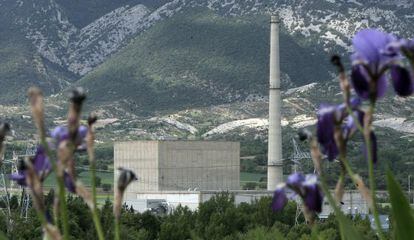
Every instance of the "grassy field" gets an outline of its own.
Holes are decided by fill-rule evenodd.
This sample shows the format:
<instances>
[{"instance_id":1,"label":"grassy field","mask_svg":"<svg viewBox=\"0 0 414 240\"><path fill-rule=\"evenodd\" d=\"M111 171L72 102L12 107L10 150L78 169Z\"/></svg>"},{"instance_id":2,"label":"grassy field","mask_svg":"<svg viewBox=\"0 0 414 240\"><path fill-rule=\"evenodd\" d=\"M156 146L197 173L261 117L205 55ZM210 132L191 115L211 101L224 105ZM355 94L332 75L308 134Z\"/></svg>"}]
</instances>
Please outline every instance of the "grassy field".
<instances>
[{"instance_id":1,"label":"grassy field","mask_svg":"<svg viewBox=\"0 0 414 240\"><path fill-rule=\"evenodd\" d=\"M113 185L113 173L111 172L97 172L97 178L98 176L101 180L101 184L109 184ZM89 187L91 185L90 176L88 171L83 171L79 173L78 178L86 187ZM51 188L55 186L55 182L56 182L54 173L51 173L45 181L44 184L45 188Z\"/></svg>"},{"instance_id":2,"label":"grassy field","mask_svg":"<svg viewBox=\"0 0 414 240\"><path fill-rule=\"evenodd\" d=\"M241 183L246 182L259 182L262 177L266 177L266 174L257 173L241 172L240 175L240 181Z\"/></svg>"}]
</instances>

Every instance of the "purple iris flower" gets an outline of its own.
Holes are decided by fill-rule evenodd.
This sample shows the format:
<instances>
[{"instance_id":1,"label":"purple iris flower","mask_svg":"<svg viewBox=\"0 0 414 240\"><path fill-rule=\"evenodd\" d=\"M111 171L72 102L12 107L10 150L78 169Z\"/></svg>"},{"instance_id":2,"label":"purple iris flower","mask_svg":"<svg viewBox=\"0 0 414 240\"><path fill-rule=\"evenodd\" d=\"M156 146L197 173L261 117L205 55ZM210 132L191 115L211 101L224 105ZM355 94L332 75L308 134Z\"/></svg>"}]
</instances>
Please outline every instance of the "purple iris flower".
<instances>
[{"instance_id":1,"label":"purple iris flower","mask_svg":"<svg viewBox=\"0 0 414 240\"><path fill-rule=\"evenodd\" d=\"M318 184L316 175L310 174L312 175L306 175L306 179L303 183L303 187L305 191L303 198L306 206L312 211L317 212L322 212L323 194Z\"/></svg>"},{"instance_id":2,"label":"purple iris flower","mask_svg":"<svg viewBox=\"0 0 414 240\"><path fill-rule=\"evenodd\" d=\"M359 64L361 63L368 67L372 73L378 73L379 70L395 59L396 55L394 54L388 54L389 45L397 40L393 35L383 32L377 29L365 29L360 31L354 36L353 41L353 45L355 52L352 56L353 62Z\"/></svg>"},{"instance_id":3,"label":"purple iris flower","mask_svg":"<svg viewBox=\"0 0 414 240\"><path fill-rule=\"evenodd\" d=\"M56 128L51 131L51 136L55 141L57 145L61 142L69 139L69 131L67 127L68 126L57 126ZM76 142L77 145L81 145L85 138L88 130L86 126L81 125L80 127L79 125Z\"/></svg>"},{"instance_id":4,"label":"purple iris flower","mask_svg":"<svg viewBox=\"0 0 414 240\"><path fill-rule=\"evenodd\" d=\"M356 130L356 124L353 120L350 115L349 117L346 109L345 104L336 105L332 105L322 104L318 110L317 115L317 137L318 141L321 146L321 150L323 154L325 154L330 161L334 160L339 154L339 150L336 144L335 138L334 136L336 124L338 124L343 119L348 119L341 127L346 141L352 132ZM363 121L363 112L358 109L362 101L358 98L353 98L350 102L350 106L359 120L361 125Z\"/></svg>"},{"instance_id":5,"label":"purple iris flower","mask_svg":"<svg viewBox=\"0 0 414 240\"><path fill-rule=\"evenodd\" d=\"M362 65L355 65L357 66L353 66L351 76L351 82L353 87L355 91L359 97L365 100L369 99L370 95L370 84L371 78L365 69ZM376 98L381 98L385 95L387 87L387 79L385 75L381 75L378 79L375 86L376 90Z\"/></svg>"},{"instance_id":6,"label":"purple iris flower","mask_svg":"<svg viewBox=\"0 0 414 240\"><path fill-rule=\"evenodd\" d=\"M31 160L34 170L42 182L46 177L47 177L51 170L51 164L49 160L43 147L42 146L38 146L37 150L35 155ZM26 170L23 162L21 162L18 167L18 172L10 175L10 179L17 182L19 185L23 186L27 186L26 176Z\"/></svg>"},{"instance_id":7,"label":"purple iris flower","mask_svg":"<svg viewBox=\"0 0 414 240\"><path fill-rule=\"evenodd\" d=\"M335 123L336 123L337 107L332 105L321 105L317 113L317 119L318 117L317 126L317 137L318 141L321 145L323 154L327 155L329 160L333 160L337 156L339 152L337 147L335 143L334 135Z\"/></svg>"},{"instance_id":8,"label":"purple iris flower","mask_svg":"<svg viewBox=\"0 0 414 240\"><path fill-rule=\"evenodd\" d=\"M278 211L282 210L287 203L288 199L286 192L286 187L292 190L298 195L302 198L303 202L308 209L314 212L321 212L322 208L323 199L323 195L318 183L316 175L311 174L305 176L300 173L294 173L288 177L286 184L279 185L274 193L272 203L272 208L274 211Z\"/></svg>"},{"instance_id":9,"label":"purple iris flower","mask_svg":"<svg viewBox=\"0 0 414 240\"><path fill-rule=\"evenodd\" d=\"M414 49L414 41L399 40L391 34L385 33L376 29L366 29L357 33L353 39L353 44L355 52L351 57L353 64L351 79L352 85L359 97L366 100L372 97L379 98L383 97L386 93L388 76L385 72L391 67L391 80L395 91L398 95L403 97L411 95L414 91L413 77L408 70L396 64L401 58L400 51L404 53L407 57L414 56L414 52L406 49ZM371 90L374 86L374 92ZM375 96L370 95L375 94Z\"/></svg>"}]
</instances>

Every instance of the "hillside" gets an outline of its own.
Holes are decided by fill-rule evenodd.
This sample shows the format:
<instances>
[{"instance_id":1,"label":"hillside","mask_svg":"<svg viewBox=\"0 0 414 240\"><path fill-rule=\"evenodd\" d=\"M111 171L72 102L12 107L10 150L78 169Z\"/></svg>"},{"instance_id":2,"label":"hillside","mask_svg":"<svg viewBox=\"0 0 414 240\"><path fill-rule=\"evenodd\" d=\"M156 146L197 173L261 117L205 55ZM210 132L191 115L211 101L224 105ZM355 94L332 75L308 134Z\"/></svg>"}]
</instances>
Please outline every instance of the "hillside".
<instances>
[{"instance_id":1,"label":"hillside","mask_svg":"<svg viewBox=\"0 0 414 240\"><path fill-rule=\"evenodd\" d=\"M143 111L177 109L192 106L203 106L243 100L252 94L265 95L267 91L268 77L268 63L269 36L268 19L264 17L223 17L212 12L201 9L195 9L191 12L178 14L167 21L161 22L138 37L108 61L76 83L90 90L90 95L93 102L110 102L122 99L131 107L135 107L137 112ZM294 39L283 31L281 35L281 56L284 87L297 86L312 82L326 81L329 77L327 62L328 56L322 53L320 49L304 48L297 44Z\"/></svg>"},{"instance_id":2,"label":"hillside","mask_svg":"<svg viewBox=\"0 0 414 240\"><path fill-rule=\"evenodd\" d=\"M2 3L0 10L0 83L2 87L0 89L0 104L12 104L21 103L25 98L27 88L32 85L37 85L44 89L46 94L54 93L68 86L70 81L74 79L72 75L64 69L48 61L45 61L41 55L36 50L36 49L20 30L13 22L15 13L8 11L6 3Z\"/></svg>"}]
</instances>

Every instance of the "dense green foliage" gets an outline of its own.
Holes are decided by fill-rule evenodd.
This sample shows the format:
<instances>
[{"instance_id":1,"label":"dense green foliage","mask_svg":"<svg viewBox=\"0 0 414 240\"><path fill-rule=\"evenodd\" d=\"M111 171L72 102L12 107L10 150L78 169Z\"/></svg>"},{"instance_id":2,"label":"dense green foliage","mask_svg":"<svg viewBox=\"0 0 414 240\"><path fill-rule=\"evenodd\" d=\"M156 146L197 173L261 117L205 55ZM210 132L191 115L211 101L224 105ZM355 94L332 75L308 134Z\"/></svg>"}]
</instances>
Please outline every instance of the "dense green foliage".
<instances>
[{"instance_id":1,"label":"dense green foliage","mask_svg":"<svg viewBox=\"0 0 414 240\"><path fill-rule=\"evenodd\" d=\"M131 209L124 206L122 221L122 239L142 239L149 240L154 239L167 240L200 239L219 240L223 239L244 240L291 239L289 240L309 239L312 229L304 223L303 215L299 216L298 220L299 224L295 224L296 203L290 203L282 212L276 213L272 212L270 208L271 198L265 197L251 204L243 203L237 206L233 202L232 196L227 194L220 194L210 200L200 205L199 210L194 212L182 207L178 207L171 213L167 215L154 215L148 212L142 213L136 213ZM97 239L92 220L87 205L78 197L68 197L68 206L70 217L71 239ZM41 228L33 210L30 211L27 220L19 218L19 208L16 204L12 209L14 213L11 229L7 234L10 239L39 239L41 235ZM320 220L314 230L319 233L320 239L339 239L338 228L334 217L330 217L326 220ZM100 210L103 228L107 239L111 239L113 234L113 225L112 204L108 199ZM355 218L354 223L358 231L369 237L375 238L368 221L360 218ZM0 229L6 232L5 216L3 214L0 220ZM52 203L52 197L50 193L46 198L46 202L50 209Z\"/></svg>"}]
</instances>

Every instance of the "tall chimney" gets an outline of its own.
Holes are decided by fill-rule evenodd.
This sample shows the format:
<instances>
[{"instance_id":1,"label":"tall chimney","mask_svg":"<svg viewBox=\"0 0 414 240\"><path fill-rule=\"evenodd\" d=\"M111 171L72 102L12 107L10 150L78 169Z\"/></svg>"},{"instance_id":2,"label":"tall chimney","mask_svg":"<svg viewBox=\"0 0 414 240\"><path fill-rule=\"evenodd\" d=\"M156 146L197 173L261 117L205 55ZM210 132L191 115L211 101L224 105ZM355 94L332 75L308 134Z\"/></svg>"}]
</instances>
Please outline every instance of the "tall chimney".
<instances>
[{"instance_id":1,"label":"tall chimney","mask_svg":"<svg viewBox=\"0 0 414 240\"><path fill-rule=\"evenodd\" d=\"M281 124L281 103L280 80L280 68L279 45L279 25L280 21L278 16L271 16L270 25L271 23L270 50L270 75L269 98L269 119L268 142L268 161L267 184L267 190L272 191L276 189L277 184L283 181L282 145Z\"/></svg>"}]
</instances>

